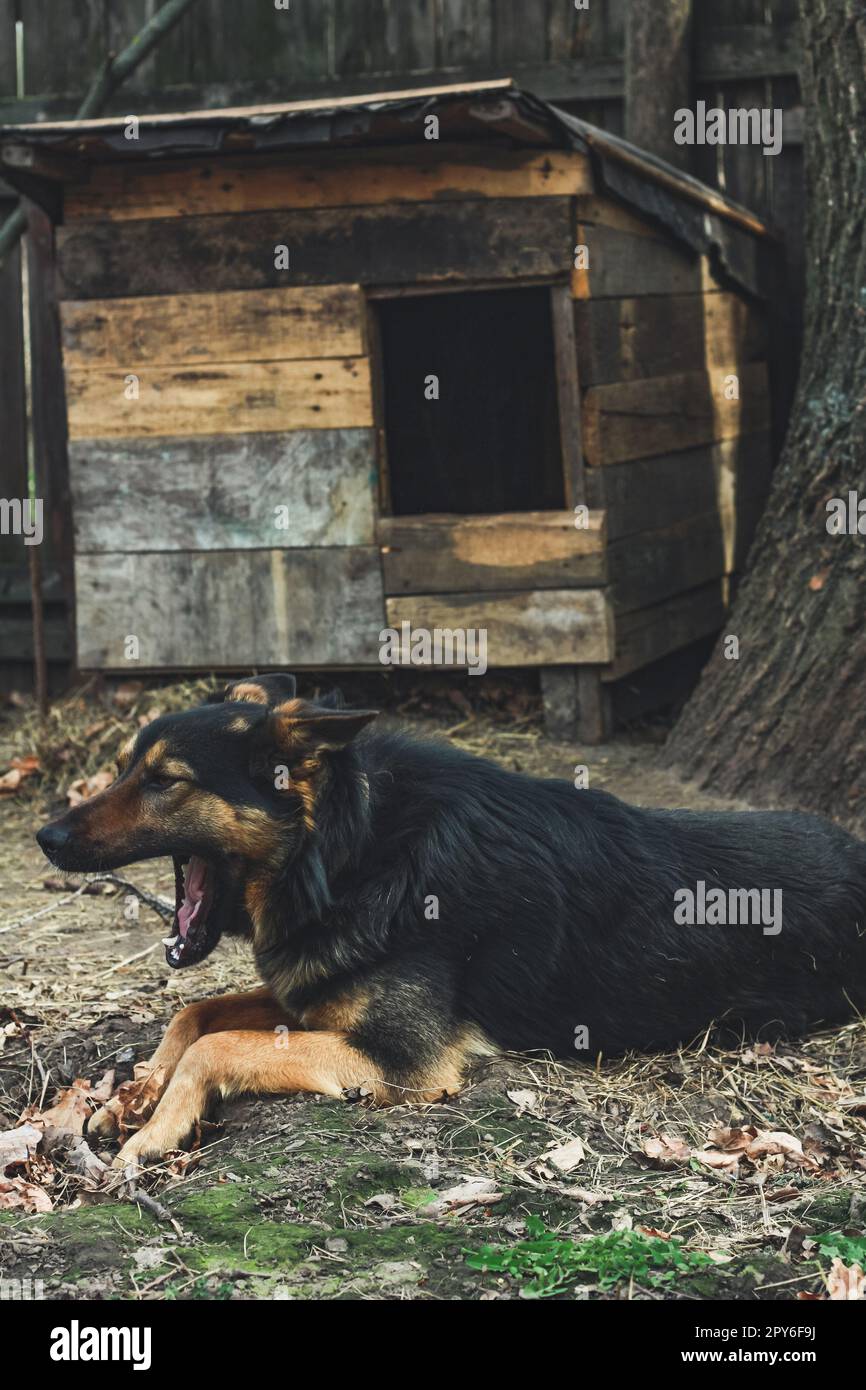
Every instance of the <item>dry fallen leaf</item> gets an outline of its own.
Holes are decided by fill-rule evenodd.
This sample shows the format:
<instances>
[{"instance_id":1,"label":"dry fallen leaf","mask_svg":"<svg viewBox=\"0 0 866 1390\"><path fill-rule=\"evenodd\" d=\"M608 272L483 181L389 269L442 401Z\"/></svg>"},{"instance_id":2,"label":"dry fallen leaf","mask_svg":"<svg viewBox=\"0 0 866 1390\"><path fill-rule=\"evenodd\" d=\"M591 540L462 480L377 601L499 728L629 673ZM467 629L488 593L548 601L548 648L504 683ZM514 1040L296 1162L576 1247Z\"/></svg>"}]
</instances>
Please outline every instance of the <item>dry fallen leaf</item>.
<instances>
[{"instance_id":1,"label":"dry fallen leaf","mask_svg":"<svg viewBox=\"0 0 866 1390\"><path fill-rule=\"evenodd\" d=\"M762 1131L753 1126L743 1128L717 1128L709 1131L709 1147L696 1153L695 1157L712 1168L734 1168L738 1160L746 1160L755 1165L762 1159L781 1158L782 1164L771 1164L770 1167L780 1167L787 1161L798 1167L817 1168L825 1155L818 1145L811 1144L809 1153L805 1152L801 1141L794 1136L782 1131Z\"/></svg>"},{"instance_id":2,"label":"dry fallen leaf","mask_svg":"<svg viewBox=\"0 0 866 1390\"><path fill-rule=\"evenodd\" d=\"M488 1205L502 1200L504 1194L496 1189L496 1184L489 1178L474 1178L442 1192L435 1201L425 1204L423 1210L425 1216L440 1216L452 1212L461 1212L475 1205Z\"/></svg>"},{"instance_id":3,"label":"dry fallen leaf","mask_svg":"<svg viewBox=\"0 0 866 1390\"><path fill-rule=\"evenodd\" d=\"M23 757L14 757L10 761L8 770L0 778L0 793L11 793L17 790L27 778L36 774L40 769L39 759L34 755L28 755Z\"/></svg>"},{"instance_id":4,"label":"dry fallen leaf","mask_svg":"<svg viewBox=\"0 0 866 1390\"><path fill-rule=\"evenodd\" d=\"M570 1141L544 1154L543 1161L551 1163L557 1170L566 1174L585 1160L585 1148L580 1138L576 1137Z\"/></svg>"},{"instance_id":5,"label":"dry fallen leaf","mask_svg":"<svg viewBox=\"0 0 866 1390\"><path fill-rule=\"evenodd\" d=\"M50 1212L53 1208L52 1200L44 1189L22 1178L0 1178L0 1210L21 1209L29 1214Z\"/></svg>"},{"instance_id":6,"label":"dry fallen leaf","mask_svg":"<svg viewBox=\"0 0 866 1390\"><path fill-rule=\"evenodd\" d=\"M160 1066L155 1068L148 1062L135 1064L133 1078L120 1086L115 1095L107 1099L100 1114L105 1122L109 1115L114 1122L115 1132L119 1130L122 1135L139 1128L145 1123L162 1094L167 1083L165 1068ZM104 1137L109 1137L110 1127L104 1123L101 1132ZM105 1082L105 1077L98 1088L104 1090Z\"/></svg>"},{"instance_id":7,"label":"dry fallen leaf","mask_svg":"<svg viewBox=\"0 0 866 1390\"><path fill-rule=\"evenodd\" d=\"M115 773L107 769L103 769L88 777L79 779L72 783L67 790L67 801L71 807L77 805L83 801L97 795L111 785L115 779Z\"/></svg>"},{"instance_id":8,"label":"dry fallen leaf","mask_svg":"<svg viewBox=\"0 0 866 1390\"><path fill-rule=\"evenodd\" d=\"M537 1115L541 1113L539 1107L539 1098L535 1091L528 1089L506 1090L507 1097L518 1107L518 1114L529 1113Z\"/></svg>"},{"instance_id":9,"label":"dry fallen leaf","mask_svg":"<svg viewBox=\"0 0 866 1390\"><path fill-rule=\"evenodd\" d=\"M866 1299L866 1274L858 1263L848 1268L840 1258L834 1258L827 1279L828 1298L833 1301L857 1301Z\"/></svg>"},{"instance_id":10,"label":"dry fallen leaf","mask_svg":"<svg viewBox=\"0 0 866 1390\"><path fill-rule=\"evenodd\" d=\"M25 1123L14 1129L0 1133L0 1173L5 1173L9 1167L27 1162L35 1153L42 1139L42 1131L30 1123Z\"/></svg>"},{"instance_id":11,"label":"dry fallen leaf","mask_svg":"<svg viewBox=\"0 0 866 1390\"><path fill-rule=\"evenodd\" d=\"M685 1163L689 1161L692 1152L688 1144L680 1136L662 1134L644 1141L642 1148L644 1155L663 1167L679 1163Z\"/></svg>"},{"instance_id":12,"label":"dry fallen leaf","mask_svg":"<svg viewBox=\"0 0 866 1390\"><path fill-rule=\"evenodd\" d=\"M90 1187L102 1186L112 1174L112 1169L92 1151L84 1137L65 1131L50 1128L45 1130L44 1145L45 1152L54 1157L62 1155L69 1169L84 1179Z\"/></svg>"},{"instance_id":13,"label":"dry fallen leaf","mask_svg":"<svg viewBox=\"0 0 866 1390\"><path fill-rule=\"evenodd\" d=\"M89 1117L92 1108L88 1101L90 1093L90 1081L84 1078L76 1078L71 1086L62 1091L49 1109L30 1114L28 1118L34 1123L44 1127L75 1135L83 1135L86 1122Z\"/></svg>"},{"instance_id":14,"label":"dry fallen leaf","mask_svg":"<svg viewBox=\"0 0 866 1390\"><path fill-rule=\"evenodd\" d=\"M364 1202L365 1207L376 1207L384 1212L388 1212L394 1209L398 1203L398 1199L394 1194L386 1193L373 1195Z\"/></svg>"},{"instance_id":15,"label":"dry fallen leaf","mask_svg":"<svg viewBox=\"0 0 866 1390\"><path fill-rule=\"evenodd\" d=\"M144 687L143 682L132 680L123 682L117 686L112 696L113 702L118 708L129 709L135 704Z\"/></svg>"}]
</instances>

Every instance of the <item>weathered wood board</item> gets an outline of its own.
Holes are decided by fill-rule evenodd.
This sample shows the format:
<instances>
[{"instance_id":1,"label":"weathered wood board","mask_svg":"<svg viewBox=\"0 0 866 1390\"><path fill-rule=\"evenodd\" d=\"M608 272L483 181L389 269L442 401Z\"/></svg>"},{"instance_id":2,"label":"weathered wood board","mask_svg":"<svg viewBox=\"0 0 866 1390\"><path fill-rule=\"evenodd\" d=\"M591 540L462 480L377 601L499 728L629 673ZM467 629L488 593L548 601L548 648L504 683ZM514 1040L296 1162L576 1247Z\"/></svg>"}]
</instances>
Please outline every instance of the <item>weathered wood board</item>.
<instances>
[{"instance_id":1,"label":"weathered wood board","mask_svg":"<svg viewBox=\"0 0 866 1390\"><path fill-rule=\"evenodd\" d=\"M307 156L231 157L148 166L113 162L94 167L88 182L69 186L64 203L64 221L120 221L262 211L280 208L316 208L469 198L527 198L587 194L593 187L589 157L576 152L552 150L541 153L420 142L420 146L377 151L372 158L357 150L348 155L326 151Z\"/></svg>"},{"instance_id":2,"label":"weathered wood board","mask_svg":"<svg viewBox=\"0 0 866 1390\"><path fill-rule=\"evenodd\" d=\"M701 587L677 595L651 607L617 615L615 622L616 654L612 663L604 671L602 677L605 682L617 680L697 640L721 630L728 609L730 582L729 578L720 578Z\"/></svg>"},{"instance_id":3,"label":"weathered wood board","mask_svg":"<svg viewBox=\"0 0 866 1390\"><path fill-rule=\"evenodd\" d=\"M23 614L0 611L0 661L4 663L33 661L33 620L29 612ZM52 615L44 617L44 635L46 659L50 662L68 660L71 655L71 639L70 626L64 613L58 616Z\"/></svg>"},{"instance_id":4,"label":"weathered wood board","mask_svg":"<svg viewBox=\"0 0 866 1390\"><path fill-rule=\"evenodd\" d=\"M280 433L101 441L74 441L69 448L77 553L295 548L327 546L368 546L374 543L375 450L372 429L315 430Z\"/></svg>"},{"instance_id":5,"label":"weathered wood board","mask_svg":"<svg viewBox=\"0 0 866 1390\"><path fill-rule=\"evenodd\" d=\"M406 596L386 599L387 625L398 630L405 621L414 629L484 629L487 634L487 663L491 667L605 663L613 658L613 629L611 612L605 590L599 589L578 590L549 590L508 594L497 593Z\"/></svg>"},{"instance_id":6,"label":"weathered wood board","mask_svg":"<svg viewBox=\"0 0 866 1390\"><path fill-rule=\"evenodd\" d=\"M617 613L643 608L679 593L699 587L713 579L732 574L743 567L765 500L762 495L740 499L737 504L651 532L641 533L613 543L608 547L607 556L611 601Z\"/></svg>"},{"instance_id":7,"label":"weathered wood board","mask_svg":"<svg viewBox=\"0 0 866 1390\"><path fill-rule=\"evenodd\" d=\"M732 293L717 292L700 295L647 296L579 301L574 303L576 336L582 387L691 371L700 366L712 368L738 362L749 363L767 358L767 321L744 298Z\"/></svg>"},{"instance_id":8,"label":"weathered wood board","mask_svg":"<svg viewBox=\"0 0 866 1390\"><path fill-rule=\"evenodd\" d=\"M576 197L576 210L578 223L583 226L601 225L625 232L632 236L650 237L662 241L670 241L670 234L663 224L643 215L610 197L603 194L590 194Z\"/></svg>"},{"instance_id":9,"label":"weathered wood board","mask_svg":"<svg viewBox=\"0 0 866 1390\"><path fill-rule=\"evenodd\" d=\"M67 369L117 368L122 370L169 365L188 365L235 362L357 357L366 354L363 299L359 286L327 286L94 300L66 301L61 306L64 359Z\"/></svg>"},{"instance_id":10,"label":"weathered wood board","mask_svg":"<svg viewBox=\"0 0 866 1390\"><path fill-rule=\"evenodd\" d=\"M224 364L192 368L140 367L135 371L137 396L130 398L129 372L73 369L66 373L69 439L117 438L265 432L311 428L336 429L373 425L369 360L358 358Z\"/></svg>"},{"instance_id":11,"label":"weathered wood board","mask_svg":"<svg viewBox=\"0 0 866 1390\"><path fill-rule=\"evenodd\" d=\"M602 512L590 512L587 528L576 528L574 514L537 512L482 516L426 515L422 517L389 517L378 520L377 532L382 548L385 595L446 593L565 588L603 583L605 578L605 520Z\"/></svg>"},{"instance_id":12,"label":"weathered wood board","mask_svg":"<svg viewBox=\"0 0 866 1390\"><path fill-rule=\"evenodd\" d=\"M770 427L767 367L762 363L739 366L717 367L709 372L697 371L593 387L586 391L583 401L583 442L586 461L593 466L607 465L685 449L719 440L757 432ZM727 399L726 384L732 374L739 379L739 399Z\"/></svg>"},{"instance_id":13,"label":"weathered wood board","mask_svg":"<svg viewBox=\"0 0 866 1390\"><path fill-rule=\"evenodd\" d=\"M608 297L622 298L650 295L702 294L720 288L712 274L708 258L695 256L671 241L631 233L610 226L577 223L576 245L588 248L588 265L572 271L572 294L580 300Z\"/></svg>"},{"instance_id":14,"label":"weathered wood board","mask_svg":"<svg viewBox=\"0 0 866 1390\"><path fill-rule=\"evenodd\" d=\"M357 208L283 211L114 223L72 224L57 230L60 295L65 299L92 299L320 284L405 285L423 281L507 281L517 277L566 275L574 262L570 198L472 200ZM279 269L278 247L288 248L289 268Z\"/></svg>"},{"instance_id":15,"label":"weathered wood board","mask_svg":"<svg viewBox=\"0 0 866 1390\"><path fill-rule=\"evenodd\" d=\"M77 634L78 662L82 669L141 670L237 669L259 665L377 665L384 608L378 550L370 548L80 555L76 559ZM126 660L124 643L127 635L139 638L139 662Z\"/></svg>"},{"instance_id":16,"label":"weathered wood board","mask_svg":"<svg viewBox=\"0 0 866 1390\"><path fill-rule=\"evenodd\" d=\"M586 479L589 505L605 511L609 542L643 531L653 531L733 504L745 496L764 496L768 492L772 470L770 433L765 431L670 454L587 470Z\"/></svg>"}]
</instances>

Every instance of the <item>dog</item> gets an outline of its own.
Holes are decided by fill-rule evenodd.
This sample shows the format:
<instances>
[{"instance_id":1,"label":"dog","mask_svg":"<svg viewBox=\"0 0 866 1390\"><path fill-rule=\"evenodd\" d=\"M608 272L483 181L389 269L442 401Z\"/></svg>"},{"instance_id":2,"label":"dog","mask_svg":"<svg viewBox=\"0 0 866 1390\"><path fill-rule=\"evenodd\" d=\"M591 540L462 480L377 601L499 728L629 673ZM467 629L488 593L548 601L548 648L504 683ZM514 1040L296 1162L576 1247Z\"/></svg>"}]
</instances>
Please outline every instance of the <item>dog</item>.
<instances>
[{"instance_id":1,"label":"dog","mask_svg":"<svg viewBox=\"0 0 866 1390\"><path fill-rule=\"evenodd\" d=\"M337 693L313 703L299 699L293 676L271 675L230 684L222 701L159 718L137 732L120 752L116 782L38 832L37 841L54 866L75 872L107 870L165 855L174 859L177 897L174 928L165 945L168 966L182 969L208 957L224 933L249 939L263 987L192 1004L175 1015L149 1066L164 1091L146 1123L125 1142L118 1163L146 1162L182 1145L217 1094L313 1092L380 1103L431 1102L458 1092L477 1059L502 1051L543 1051L580 1060L686 1043L720 1022L751 1036L795 1035L850 1018L866 1004L866 846L829 822L801 813L709 813L635 808L606 793L511 772L445 744L373 725L376 711L345 708ZM676 903L701 883L706 900L757 890L783 895L780 922L682 924ZM106 1137L117 1124L110 1104L91 1119L91 1131Z\"/></svg>"}]
</instances>

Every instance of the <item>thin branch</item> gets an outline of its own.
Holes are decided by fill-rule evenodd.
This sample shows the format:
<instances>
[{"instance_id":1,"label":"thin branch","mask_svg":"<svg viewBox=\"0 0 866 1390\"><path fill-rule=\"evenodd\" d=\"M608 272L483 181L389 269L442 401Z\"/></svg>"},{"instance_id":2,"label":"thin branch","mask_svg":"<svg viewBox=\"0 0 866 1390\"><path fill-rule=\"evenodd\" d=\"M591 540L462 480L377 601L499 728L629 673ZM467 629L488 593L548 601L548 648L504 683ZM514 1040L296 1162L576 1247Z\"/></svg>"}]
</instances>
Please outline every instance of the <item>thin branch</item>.
<instances>
[{"instance_id":1,"label":"thin branch","mask_svg":"<svg viewBox=\"0 0 866 1390\"><path fill-rule=\"evenodd\" d=\"M195 0L168 0L163 6L116 57L109 54L102 64L74 118L81 121L98 116L111 96L179 21ZM0 227L0 267L27 227L27 215L20 203Z\"/></svg>"}]
</instances>

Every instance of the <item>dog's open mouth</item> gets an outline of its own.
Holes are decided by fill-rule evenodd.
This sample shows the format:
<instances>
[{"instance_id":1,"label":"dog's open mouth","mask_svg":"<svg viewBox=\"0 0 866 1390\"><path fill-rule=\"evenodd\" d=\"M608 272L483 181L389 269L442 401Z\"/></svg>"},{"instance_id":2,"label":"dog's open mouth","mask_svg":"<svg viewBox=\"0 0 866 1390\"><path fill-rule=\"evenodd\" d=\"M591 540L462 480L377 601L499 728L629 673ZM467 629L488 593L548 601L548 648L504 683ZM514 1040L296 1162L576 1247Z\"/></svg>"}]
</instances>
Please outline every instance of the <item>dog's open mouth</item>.
<instances>
[{"instance_id":1,"label":"dog's open mouth","mask_svg":"<svg viewBox=\"0 0 866 1390\"><path fill-rule=\"evenodd\" d=\"M200 962L209 954L219 939L220 931L215 908L216 871L204 860L195 855L186 860L174 859L176 902L172 936L164 939L166 962L175 969Z\"/></svg>"}]
</instances>

